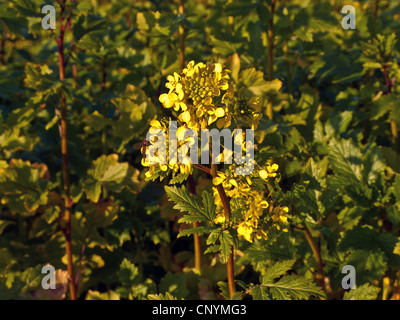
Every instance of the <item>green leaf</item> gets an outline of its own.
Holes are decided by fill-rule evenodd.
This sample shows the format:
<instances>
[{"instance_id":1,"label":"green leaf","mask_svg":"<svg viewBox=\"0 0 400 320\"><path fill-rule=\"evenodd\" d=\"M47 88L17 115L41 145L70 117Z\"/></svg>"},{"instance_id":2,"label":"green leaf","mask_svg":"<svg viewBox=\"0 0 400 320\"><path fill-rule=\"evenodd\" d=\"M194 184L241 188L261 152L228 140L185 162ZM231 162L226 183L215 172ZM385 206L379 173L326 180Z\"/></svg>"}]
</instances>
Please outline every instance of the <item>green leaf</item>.
<instances>
[{"instance_id":1,"label":"green leaf","mask_svg":"<svg viewBox=\"0 0 400 320\"><path fill-rule=\"evenodd\" d=\"M30 0L14 0L13 2L16 7L17 7L19 12L25 16L34 17L41 17L41 7L36 6L34 2Z\"/></svg>"},{"instance_id":2,"label":"green leaf","mask_svg":"<svg viewBox=\"0 0 400 320\"><path fill-rule=\"evenodd\" d=\"M221 232L221 231L218 227L218 229L213 230L208 237L206 241L207 246L208 245L213 244L215 244L218 239L219 236Z\"/></svg>"},{"instance_id":3,"label":"green leaf","mask_svg":"<svg viewBox=\"0 0 400 320\"><path fill-rule=\"evenodd\" d=\"M362 172L363 177L365 181L369 184L373 183L381 174L383 174L385 168L385 164L383 160L383 157L378 147L376 146L372 146L367 152L363 161L363 165L364 169Z\"/></svg>"},{"instance_id":4,"label":"green leaf","mask_svg":"<svg viewBox=\"0 0 400 320\"><path fill-rule=\"evenodd\" d=\"M155 291L156 287L154 282L150 279L143 280L138 267L125 258L120 265L120 269L118 273L118 280L121 282L122 286L116 288L116 293L112 296L118 300L120 296L125 299L139 299L139 300L143 299L147 296L148 292Z\"/></svg>"},{"instance_id":5,"label":"green leaf","mask_svg":"<svg viewBox=\"0 0 400 320\"><path fill-rule=\"evenodd\" d=\"M137 177L139 173L138 170L134 170L127 162L121 163L118 160L118 154L111 154L109 155L103 155L94 161L93 162L91 167L88 171L87 177L84 182L82 190L86 193L89 199L94 202L98 202L101 192L101 186L112 192L120 192L126 187L133 191L137 189L138 185Z\"/></svg>"},{"instance_id":6,"label":"green leaf","mask_svg":"<svg viewBox=\"0 0 400 320\"><path fill-rule=\"evenodd\" d=\"M294 258L293 260L285 260L281 262L277 262L272 266L268 268L266 272L262 277L262 283L268 283L279 277L283 275L292 268L295 262Z\"/></svg>"},{"instance_id":7,"label":"green leaf","mask_svg":"<svg viewBox=\"0 0 400 320\"><path fill-rule=\"evenodd\" d=\"M282 83L280 80L276 79L269 81L264 80L264 75L262 71L258 71L254 68L251 68L240 71L240 80L238 84L238 88L245 87L245 93L254 96L261 96L264 94L271 94L276 93L281 89Z\"/></svg>"},{"instance_id":8,"label":"green leaf","mask_svg":"<svg viewBox=\"0 0 400 320\"><path fill-rule=\"evenodd\" d=\"M221 295L227 300L229 300L230 296L229 292L229 288L228 283L223 281L218 281L217 284L219 288Z\"/></svg>"},{"instance_id":9,"label":"green leaf","mask_svg":"<svg viewBox=\"0 0 400 320\"><path fill-rule=\"evenodd\" d=\"M376 120L380 118L384 115L391 110L393 110L397 107L398 109L398 98L393 94L386 94L388 95L383 95L373 102L370 108L370 117L372 120Z\"/></svg>"},{"instance_id":10,"label":"green leaf","mask_svg":"<svg viewBox=\"0 0 400 320\"><path fill-rule=\"evenodd\" d=\"M125 258L124 259L120 265L120 269L118 273L118 278L122 285L126 287L130 287L140 282L141 278L139 275L139 269L135 265Z\"/></svg>"},{"instance_id":11,"label":"green leaf","mask_svg":"<svg viewBox=\"0 0 400 320\"><path fill-rule=\"evenodd\" d=\"M191 196L188 192L184 186L179 188L175 186L164 186L169 200L175 203L174 208L183 212L194 213L204 217L203 211L195 196Z\"/></svg>"},{"instance_id":12,"label":"green leaf","mask_svg":"<svg viewBox=\"0 0 400 320\"><path fill-rule=\"evenodd\" d=\"M186 283L188 276L188 274L171 273L169 271L162 279L159 286L160 293L164 294L169 293L178 299L184 298L188 295L189 291L188 291Z\"/></svg>"},{"instance_id":13,"label":"green leaf","mask_svg":"<svg viewBox=\"0 0 400 320\"><path fill-rule=\"evenodd\" d=\"M210 192L205 191L202 193L202 197L204 209L203 211L204 215L209 219L207 220L213 221L216 217L216 207L215 200L213 196Z\"/></svg>"},{"instance_id":14,"label":"green leaf","mask_svg":"<svg viewBox=\"0 0 400 320\"><path fill-rule=\"evenodd\" d=\"M358 183L361 181L362 173L362 161L362 157L361 153L357 147L349 140L332 140L329 144L329 157L330 163L335 173L339 175L343 178L343 181L347 181L348 184L354 183Z\"/></svg>"},{"instance_id":15,"label":"green leaf","mask_svg":"<svg viewBox=\"0 0 400 320\"><path fill-rule=\"evenodd\" d=\"M362 217L365 211L365 209L357 206L355 207L346 207L341 210L337 216L339 221L340 225L347 230L349 230L356 226Z\"/></svg>"},{"instance_id":16,"label":"green leaf","mask_svg":"<svg viewBox=\"0 0 400 320\"><path fill-rule=\"evenodd\" d=\"M395 197L397 203L400 205L400 174L397 174L395 178L392 186L391 189L392 192Z\"/></svg>"},{"instance_id":17,"label":"green leaf","mask_svg":"<svg viewBox=\"0 0 400 320\"><path fill-rule=\"evenodd\" d=\"M400 154L396 152L396 151L389 147L381 147L381 149L380 149L384 159L385 163L392 168L395 172L400 173Z\"/></svg>"},{"instance_id":18,"label":"green leaf","mask_svg":"<svg viewBox=\"0 0 400 320\"><path fill-rule=\"evenodd\" d=\"M148 297L148 300L178 300L178 298L177 298L168 292L164 293L166 294L150 294L146 297Z\"/></svg>"},{"instance_id":19,"label":"green leaf","mask_svg":"<svg viewBox=\"0 0 400 320\"><path fill-rule=\"evenodd\" d=\"M377 287L375 287L370 284L367 283L363 285L350 290L344 293L344 295L343 299L346 300L376 300L377 296L381 289Z\"/></svg>"},{"instance_id":20,"label":"green leaf","mask_svg":"<svg viewBox=\"0 0 400 320\"><path fill-rule=\"evenodd\" d=\"M185 223L189 224L195 222L200 222L209 220L205 216L198 214L194 213L194 214L185 215L178 220L179 223Z\"/></svg>"},{"instance_id":21,"label":"green leaf","mask_svg":"<svg viewBox=\"0 0 400 320\"><path fill-rule=\"evenodd\" d=\"M216 253L220 251L220 245L211 245L213 246L209 246L204 252L204 254L211 253Z\"/></svg>"},{"instance_id":22,"label":"green leaf","mask_svg":"<svg viewBox=\"0 0 400 320\"><path fill-rule=\"evenodd\" d=\"M28 161L24 161L20 159L11 159L7 167L8 168L0 168L0 193L1 203L8 206L13 212L22 213L25 215L33 214L41 205L45 205L48 200L48 192L47 188L48 182L44 178L48 170L46 165L42 164L32 164Z\"/></svg>"},{"instance_id":23,"label":"green leaf","mask_svg":"<svg viewBox=\"0 0 400 320\"><path fill-rule=\"evenodd\" d=\"M101 185L99 182L95 181L91 181L88 180L84 182L82 190L86 193L88 199L94 202L96 202L99 200L101 193Z\"/></svg>"},{"instance_id":24,"label":"green leaf","mask_svg":"<svg viewBox=\"0 0 400 320\"><path fill-rule=\"evenodd\" d=\"M182 230L178 235L178 237L189 236L196 233L200 235L206 233L211 232L216 229L215 228L214 226L210 227L203 226L197 227Z\"/></svg>"},{"instance_id":25,"label":"green leaf","mask_svg":"<svg viewBox=\"0 0 400 320\"><path fill-rule=\"evenodd\" d=\"M107 20L104 18L90 13L86 15L81 14L73 25L73 33L75 41L78 42L83 36L96 31L100 31L104 30L107 25Z\"/></svg>"},{"instance_id":26,"label":"green leaf","mask_svg":"<svg viewBox=\"0 0 400 320\"><path fill-rule=\"evenodd\" d=\"M231 253L231 248L233 244L233 238L231 234L230 234L228 230L224 230L220 235L219 237L221 254L221 261L225 264L228 260L232 252Z\"/></svg>"},{"instance_id":27,"label":"green leaf","mask_svg":"<svg viewBox=\"0 0 400 320\"><path fill-rule=\"evenodd\" d=\"M106 301L113 300L120 300L120 295L117 293L111 290L107 292L101 293L97 291L95 291L89 290L87 295L85 299L88 300L108 300Z\"/></svg>"},{"instance_id":28,"label":"green leaf","mask_svg":"<svg viewBox=\"0 0 400 320\"><path fill-rule=\"evenodd\" d=\"M267 288L266 288L262 286L255 286L255 287L251 289L250 293L252 296L254 301L255 300L270 300L270 298L267 292Z\"/></svg>"},{"instance_id":29,"label":"green leaf","mask_svg":"<svg viewBox=\"0 0 400 320\"><path fill-rule=\"evenodd\" d=\"M326 134L330 137L333 137L334 135L339 136L344 132L345 132L351 121L353 116L353 113L349 111L343 111L345 112L337 113L331 115L325 125L325 130Z\"/></svg>"},{"instance_id":30,"label":"green leaf","mask_svg":"<svg viewBox=\"0 0 400 320\"><path fill-rule=\"evenodd\" d=\"M268 281L261 284L268 288L274 298L278 300L303 299L308 299L312 296L319 297L323 297L325 296L321 288L319 287L310 280L300 276L294 275L290 275L282 278L276 282Z\"/></svg>"},{"instance_id":31,"label":"green leaf","mask_svg":"<svg viewBox=\"0 0 400 320\"><path fill-rule=\"evenodd\" d=\"M187 179L189 175L190 174L186 174L178 173L178 174L172 177L169 182L170 185L175 184L181 183L187 180Z\"/></svg>"},{"instance_id":32,"label":"green leaf","mask_svg":"<svg viewBox=\"0 0 400 320\"><path fill-rule=\"evenodd\" d=\"M380 250L373 250L375 251L367 250L356 250L346 259L346 264L354 266L357 272L356 275L356 283L363 283L381 279L385 273L387 269L387 259L384 253Z\"/></svg>"},{"instance_id":33,"label":"green leaf","mask_svg":"<svg viewBox=\"0 0 400 320\"><path fill-rule=\"evenodd\" d=\"M220 40L213 36L210 36L211 42L213 49L212 49L214 53L218 54L222 54L224 56L228 56L233 54L239 51L239 49L242 45L242 43L240 42L236 42Z\"/></svg>"}]
</instances>

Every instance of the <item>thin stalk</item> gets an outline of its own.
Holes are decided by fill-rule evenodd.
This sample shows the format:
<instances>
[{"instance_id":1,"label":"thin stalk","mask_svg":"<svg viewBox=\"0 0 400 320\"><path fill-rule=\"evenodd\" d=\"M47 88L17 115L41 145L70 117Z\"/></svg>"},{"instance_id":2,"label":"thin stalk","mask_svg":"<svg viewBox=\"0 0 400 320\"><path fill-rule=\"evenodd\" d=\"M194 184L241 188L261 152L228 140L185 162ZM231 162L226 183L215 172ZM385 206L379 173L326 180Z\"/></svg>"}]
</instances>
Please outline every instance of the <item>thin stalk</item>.
<instances>
[{"instance_id":1,"label":"thin stalk","mask_svg":"<svg viewBox=\"0 0 400 320\"><path fill-rule=\"evenodd\" d=\"M103 61L101 70L102 74L101 89L102 94L104 94L106 90L107 73L106 72L106 61ZM107 137L106 126L104 126L102 130L101 143L102 141L102 150L103 154L107 154ZM104 102L102 105L102 113L103 117L106 117L106 105Z\"/></svg>"},{"instance_id":2,"label":"thin stalk","mask_svg":"<svg viewBox=\"0 0 400 320\"><path fill-rule=\"evenodd\" d=\"M292 104L293 98L293 91L292 76L292 72L290 62L288 56L288 41L287 39L284 43L283 47L283 51L285 59L286 68L287 74L287 79L289 95L289 100L290 104Z\"/></svg>"},{"instance_id":3,"label":"thin stalk","mask_svg":"<svg viewBox=\"0 0 400 320\"><path fill-rule=\"evenodd\" d=\"M201 239L198 233L194 233L194 248L195 264L195 268L199 273L201 270ZM188 180L189 189L190 195L196 195L196 184L194 179L192 175L189 175ZM194 222L192 227L196 228L199 226L199 222Z\"/></svg>"},{"instance_id":4,"label":"thin stalk","mask_svg":"<svg viewBox=\"0 0 400 320\"><path fill-rule=\"evenodd\" d=\"M81 251L78 263L77 272L75 282L76 289L77 288L79 287L79 282L81 278L80 277L82 270L82 263L84 255L85 249L86 249L87 237L82 245L81 250Z\"/></svg>"},{"instance_id":5,"label":"thin stalk","mask_svg":"<svg viewBox=\"0 0 400 320\"><path fill-rule=\"evenodd\" d=\"M234 267L234 255L233 246L231 246L231 252L227 262L227 276L229 292L231 299L235 293ZM228 221L231 219L231 210L229 200L223 188L222 184L216 185L216 187L222 203L223 204L225 220ZM217 176L217 164L213 163L211 165L211 174L213 178Z\"/></svg>"},{"instance_id":6,"label":"thin stalk","mask_svg":"<svg viewBox=\"0 0 400 320\"><path fill-rule=\"evenodd\" d=\"M397 125L394 119L391 119L390 126L391 124L392 141L393 146L397 149L399 148L398 141L399 139Z\"/></svg>"},{"instance_id":7,"label":"thin stalk","mask_svg":"<svg viewBox=\"0 0 400 320\"><path fill-rule=\"evenodd\" d=\"M206 173L211 175L211 171L210 168L207 167L203 165L199 164L193 164L193 166L201 170Z\"/></svg>"},{"instance_id":8,"label":"thin stalk","mask_svg":"<svg viewBox=\"0 0 400 320\"><path fill-rule=\"evenodd\" d=\"M267 40L268 52L268 81L272 81L274 77L274 73L273 69L274 65L274 26L273 22L276 3L276 0L271 0L271 4L270 11L271 16L268 22ZM268 99L267 110L267 115L270 120L273 120L273 112L271 99Z\"/></svg>"},{"instance_id":9,"label":"thin stalk","mask_svg":"<svg viewBox=\"0 0 400 320\"><path fill-rule=\"evenodd\" d=\"M316 275L316 279L318 282L321 288L325 293L326 291L324 277L323 262L320 250L316 244L313 239L310 230L306 227L308 226L304 226L303 231L308 242L311 248L318 267L318 271Z\"/></svg>"},{"instance_id":10,"label":"thin stalk","mask_svg":"<svg viewBox=\"0 0 400 320\"><path fill-rule=\"evenodd\" d=\"M379 0L375 0L374 13L374 17L376 18L378 17L379 5Z\"/></svg>"},{"instance_id":11,"label":"thin stalk","mask_svg":"<svg viewBox=\"0 0 400 320\"><path fill-rule=\"evenodd\" d=\"M179 55L180 71L182 72L185 67L185 35L184 24L182 19L179 24ZM195 269L200 273L201 267L201 240L199 234L195 232L194 237L194 245L195 265ZM196 185L192 175L190 175L188 180L189 190L191 195L196 195ZM182 17L184 14L184 0L180 0L179 9L179 13ZM194 222L193 225L195 228L199 226L198 222Z\"/></svg>"},{"instance_id":12,"label":"thin stalk","mask_svg":"<svg viewBox=\"0 0 400 320\"><path fill-rule=\"evenodd\" d=\"M184 24L182 20L181 20L179 24L179 57L180 69L181 71L184 69L185 65L185 41ZM179 9L179 13L182 17L184 14L184 0L180 0Z\"/></svg>"},{"instance_id":13,"label":"thin stalk","mask_svg":"<svg viewBox=\"0 0 400 320\"><path fill-rule=\"evenodd\" d=\"M399 136L398 135L398 130L397 125L394 119L391 119L390 123L391 129L392 138L391 141L394 148L397 149L399 148L398 141ZM389 68L387 65L383 65L382 70L385 79L385 83L387 87L385 94L389 94L391 93L393 84L389 76Z\"/></svg>"},{"instance_id":14,"label":"thin stalk","mask_svg":"<svg viewBox=\"0 0 400 320\"><path fill-rule=\"evenodd\" d=\"M4 36L3 36L0 42L0 64L3 65L6 63L5 60L5 40Z\"/></svg>"},{"instance_id":15,"label":"thin stalk","mask_svg":"<svg viewBox=\"0 0 400 320\"><path fill-rule=\"evenodd\" d=\"M70 194L70 175L68 149L67 126L67 107L65 93L61 89L60 94L60 123L59 127L61 142L62 164L64 197L64 226L63 230L66 242L66 249L69 279L69 284L71 300L76 300L77 296L76 291L73 262L73 258L71 240L71 228L72 206L72 200ZM59 80L62 81L65 79L65 65L64 50L64 38L65 30L71 18L71 13L66 18L64 17L66 0L58 1L61 8L61 22L60 33L57 41L59 57ZM63 24L64 19L66 19L66 23Z\"/></svg>"}]
</instances>

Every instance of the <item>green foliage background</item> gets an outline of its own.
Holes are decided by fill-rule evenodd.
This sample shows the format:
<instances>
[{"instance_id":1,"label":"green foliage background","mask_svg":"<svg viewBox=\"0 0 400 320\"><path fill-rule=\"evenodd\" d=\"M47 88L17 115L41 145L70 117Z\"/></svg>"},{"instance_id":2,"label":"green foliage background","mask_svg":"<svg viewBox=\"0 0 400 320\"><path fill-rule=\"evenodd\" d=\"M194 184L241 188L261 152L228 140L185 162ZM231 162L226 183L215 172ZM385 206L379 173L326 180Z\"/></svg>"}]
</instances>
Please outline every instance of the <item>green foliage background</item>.
<instances>
[{"instance_id":1,"label":"green foliage background","mask_svg":"<svg viewBox=\"0 0 400 320\"><path fill-rule=\"evenodd\" d=\"M271 235L269 241L239 242L237 246L236 275L238 293L234 299L308 299L320 296L332 299L400 299L400 160L398 130L400 126L400 2L381 0L375 13L376 1L309 0L277 1L274 14L274 78L283 82L268 81L268 22L271 17L271 0L236 1L202 0L185 1L185 15L178 15L178 1L83 0L66 2L73 19L65 34L66 78L59 81L59 59L56 39L60 24L60 10L56 1L32 0L0 1L0 299L59 299L67 297L65 241L60 225L64 204L59 122L60 91L65 93L67 106L69 163L71 175L71 197L73 202L72 243L75 270L79 275L78 296L82 299L220 299L228 296L225 269L219 254L209 253L203 256L201 275L193 269L193 242L191 237L176 237L185 227L185 218L168 199L163 187L169 182L146 182L140 161L143 154L132 146L144 138L151 119L175 115L162 107L157 98L163 93L166 75L179 71L178 25L183 21L186 35L185 60L220 62L230 68L232 79L250 96L262 96L265 110L269 102L273 104L274 118L263 117L256 136L258 147L256 156L260 161L272 159L279 164L281 197L290 207L293 223L289 232ZM318 289L314 278L318 265L302 230L308 228L321 254L326 281L325 293ZM49 263L59 270L57 277L59 291L50 293L40 288L42 266ZM53 31L41 28L41 6L52 3L57 9L57 28ZM341 287L342 267L349 264L357 269L357 289L346 292ZM341 8L348 3L356 7L357 30L343 30ZM214 216L215 212L200 195L195 201L207 219ZM198 191L210 190L211 185L205 174L195 173ZM178 198L180 189L169 187L168 196Z\"/></svg>"}]
</instances>

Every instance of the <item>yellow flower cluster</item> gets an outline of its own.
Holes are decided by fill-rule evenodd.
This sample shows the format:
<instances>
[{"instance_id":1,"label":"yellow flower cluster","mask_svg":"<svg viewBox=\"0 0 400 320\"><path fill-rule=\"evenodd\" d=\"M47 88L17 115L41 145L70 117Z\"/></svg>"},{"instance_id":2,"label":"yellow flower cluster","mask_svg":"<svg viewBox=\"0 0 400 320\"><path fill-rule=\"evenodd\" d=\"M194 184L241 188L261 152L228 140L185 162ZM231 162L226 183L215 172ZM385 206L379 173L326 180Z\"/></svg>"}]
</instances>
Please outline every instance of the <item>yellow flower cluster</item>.
<instances>
[{"instance_id":1,"label":"yellow flower cluster","mask_svg":"<svg viewBox=\"0 0 400 320\"><path fill-rule=\"evenodd\" d=\"M207 64L191 61L180 74L176 73L167 77L166 88L170 91L160 95L159 100L165 108L171 108L178 113L178 119L181 124L177 132L178 138L184 128L193 129L197 133L202 129L209 129L211 125L215 125L219 129L231 127L256 129L263 114L259 98L245 98L243 88L236 94L229 76L230 70L224 69L220 63ZM215 186L221 185L230 201L233 216L229 224L235 228L239 236L250 242L255 239L268 239L267 232L274 229L287 231L287 207L280 207L275 203L266 201L268 193L263 184L277 176L278 164L270 164L261 167L256 163L249 150L253 150L252 142L246 140L244 131L241 135L234 135L235 139L240 139L234 143L241 145L246 154L246 166L231 164L225 172L217 172L212 181ZM184 163L170 162L170 146L166 144L164 152L153 154L154 163L149 159L142 159L143 166L149 167L145 177L150 178L157 173L165 175L170 170L176 173L191 173L192 167L190 161ZM220 214L215 218L215 223L225 223L222 203L216 187L214 187L214 197ZM233 150L225 150L217 157L217 161L232 163ZM150 123L152 129L158 129L164 131L169 139L165 122L154 120ZM188 138L183 142L179 142L177 147L186 155ZM155 138L150 144L158 143Z\"/></svg>"},{"instance_id":2,"label":"yellow flower cluster","mask_svg":"<svg viewBox=\"0 0 400 320\"><path fill-rule=\"evenodd\" d=\"M259 98L254 98L246 99L243 95L243 88L239 93L237 97L234 94L234 89L229 76L230 70L222 68L221 63L207 64L201 63L196 64L192 60L180 75L176 73L167 77L168 82L166 85L170 92L160 95L159 99L165 108L172 108L176 111L180 112L178 119L182 122L187 124L189 128L197 130L206 128L216 121L217 128L225 128L230 127L233 117L237 124L249 124L252 129L256 128L262 116L261 104Z\"/></svg>"},{"instance_id":3,"label":"yellow flower cluster","mask_svg":"<svg viewBox=\"0 0 400 320\"><path fill-rule=\"evenodd\" d=\"M152 156L147 153L147 156L142 158L141 163L144 167L149 167L149 170L145 174L146 178L152 177L156 172L158 170L165 172L169 169L177 173L179 172L183 174L191 173L192 168L191 163L188 158L183 158L183 163L178 163L177 158L177 154L187 155L190 144L195 143L195 141L189 137L183 138L182 134L184 133L185 127L179 127L177 130L177 135L178 139L175 152L171 152L169 144L164 142L160 143L159 147ZM165 121L152 120L150 123L150 132L159 132L164 134L165 141L169 141L169 132ZM155 134L150 142L151 146L158 142L158 136ZM141 151L144 153L146 146L143 146ZM170 159L174 153L175 157L176 158Z\"/></svg>"},{"instance_id":4,"label":"yellow flower cluster","mask_svg":"<svg viewBox=\"0 0 400 320\"><path fill-rule=\"evenodd\" d=\"M230 126L230 117L225 100L233 95L233 87L229 80L229 70L223 69L220 63L208 64L200 63L196 64L192 60L180 75L176 73L167 77L168 82L166 85L170 92L160 95L159 99L165 108L172 108L176 111L181 112L178 118L182 123L186 123L189 128L197 130L206 128L218 119L217 124L219 128Z\"/></svg>"},{"instance_id":5,"label":"yellow flower cluster","mask_svg":"<svg viewBox=\"0 0 400 320\"><path fill-rule=\"evenodd\" d=\"M265 200L265 192L252 187L254 178L260 178L265 181L277 176L278 164L268 164L264 167L261 167L249 176L235 176L234 171L230 170L227 174L219 171L213 181L214 185L222 184L226 194L232 199L231 204L232 212L240 212L239 216L236 220L236 226L239 237L243 237L246 241L252 242L254 238L259 239L269 239L266 230L274 229L287 231L287 219L288 207L272 206ZM216 200L218 211L223 212L222 203L216 188L214 186L214 196ZM219 214L214 222L217 223L224 223L225 219L223 214Z\"/></svg>"}]
</instances>

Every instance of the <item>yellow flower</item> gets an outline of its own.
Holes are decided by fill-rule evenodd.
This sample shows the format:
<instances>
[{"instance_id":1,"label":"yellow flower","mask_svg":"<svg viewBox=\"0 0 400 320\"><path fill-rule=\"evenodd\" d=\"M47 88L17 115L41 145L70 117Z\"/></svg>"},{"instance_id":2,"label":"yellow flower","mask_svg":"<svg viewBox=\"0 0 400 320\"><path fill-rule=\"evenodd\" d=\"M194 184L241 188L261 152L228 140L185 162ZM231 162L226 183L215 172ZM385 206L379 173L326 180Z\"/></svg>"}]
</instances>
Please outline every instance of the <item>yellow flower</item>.
<instances>
[{"instance_id":1,"label":"yellow flower","mask_svg":"<svg viewBox=\"0 0 400 320\"><path fill-rule=\"evenodd\" d=\"M256 232L256 238L258 239L262 239L267 240L268 238L267 234L264 230L260 229L259 228Z\"/></svg>"},{"instance_id":2,"label":"yellow flower","mask_svg":"<svg viewBox=\"0 0 400 320\"><path fill-rule=\"evenodd\" d=\"M269 178L277 177L276 176L276 171L278 170L279 166L276 164L271 164L273 165L267 164L267 166L262 169L258 172L259 176L264 180L266 180Z\"/></svg>"},{"instance_id":3,"label":"yellow flower","mask_svg":"<svg viewBox=\"0 0 400 320\"><path fill-rule=\"evenodd\" d=\"M225 174L221 172L217 172L217 176L213 178L213 183L214 185L218 185L222 183L222 182L226 180L226 176Z\"/></svg>"},{"instance_id":4,"label":"yellow flower","mask_svg":"<svg viewBox=\"0 0 400 320\"><path fill-rule=\"evenodd\" d=\"M288 219L286 215L289 211L289 208L286 206L282 206L284 207L274 207L272 219L275 223L277 223L277 229L280 230L280 225L284 225L283 226L287 225L287 223ZM281 229L285 232L286 232L289 230L286 228Z\"/></svg>"},{"instance_id":5,"label":"yellow flower","mask_svg":"<svg viewBox=\"0 0 400 320\"><path fill-rule=\"evenodd\" d=\"M238 225L237 232L239 236L243 236L244 239L249 242L252 242L252 238L251 235L253 231L253 230L252 226L245 222L242 222L242 223Z\"/></svg>"},{"instance_id":6,"label":"yellow flower","mask_svg":"<svg viewBox=\"0 0 400 320\"><path fill-rule=\"evenodd\" d=\"M225 216L222 214L218 214L216 218L212 221L217 224L221 224L225 222Z\"/></svg>"},{"instance_id":7,"label":"yellow flower","mask_svg":"<svg viewBox=\"0 0 400 320\"><path fill-rule=\"evenodd\" d=\"M156 150L152 156L150 156L149 147L146 150L146 156L142 158L141 163L144 166L149 168L145 175L148 179L156 173L156 169L164 175L167 175L170 169L172 172L187 174L192 172L192 166L189 157L182 157L182 161L180 164L176 158L170 158L170 152L173 153L169 148L168 142L159 154L160 149ZM165 141L169 141L169 134L167 128L166 121L152 120L150 123L150 132L153 130L157 131L158 130L162 131L165 135ZM189 136L183 141L179 141L177 147L178 147L177 152L183 156L187 155L189 148L187 144L192 144L196 141ZM177 134L182 140L185 127L180 127L177 132ZM150 140L150 144L153 145L158 141L158 136L153 136Z\"/></svg>"},{"instance_id":8,"label":"yellow flower","mask_svg":"<svg viewBox=\"0 0 400 320\"><path fill-rule=\"evenodd\" d=\"M229 70L223 68L221 64L217 63L213 64L195 63L192 60L181 73L167 76L167 81L166 86L170 92L160 95L159 99L165 108L173 108L177 111L182 111L178 118L182 122L187 124L189 128L196 129L205 128L219 119L226 119L217 123L220 126L226 127L230 125L231 119L227 106L220 102L218 102L214 99L221 96L221 90L225 91L224 96L230 96L233 92L233 87L229 81Z\"/></svg>"}]
</instances>

